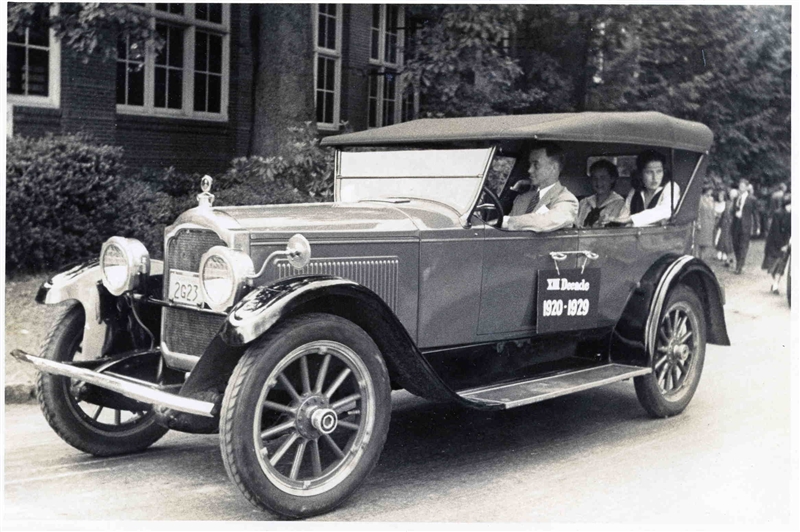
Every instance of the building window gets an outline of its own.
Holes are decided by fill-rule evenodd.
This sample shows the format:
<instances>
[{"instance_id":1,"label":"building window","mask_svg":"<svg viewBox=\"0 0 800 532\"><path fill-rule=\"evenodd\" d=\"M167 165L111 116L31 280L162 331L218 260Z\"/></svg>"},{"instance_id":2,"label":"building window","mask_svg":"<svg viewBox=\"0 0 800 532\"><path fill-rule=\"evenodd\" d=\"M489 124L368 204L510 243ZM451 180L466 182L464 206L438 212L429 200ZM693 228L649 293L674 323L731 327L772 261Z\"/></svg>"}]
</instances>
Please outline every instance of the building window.
<instances>
[{"instance_id":1,"label":"building window","mask_svg":"<svg viewBox=\"0 0 800 532\"><path fill-rule=\"evenodd\" d=\"M227 120L229 61L229 4L198 4L158 3L144 5L141 9L151 15L156 30L164 41L164 47L157 53L131 49L130 43L120 40L117 61L117 109L120 113L143 114L217 120Z\"/></svg>"},{"instance_id":2,"label":"building window","mask_svg":"<svg viewBox=\"0 0 800 532\"><path fill-rule=\"evenodd\" d=\"M315 59L314 68L316 117L318 128L323 129L338 129L340 118L341 62L341 36L342 6L338 4L316 4L314 18L315 32Z\"/></svg>"},{"instance_id":3,"label":"building window","mask_svg":"<svg viewBox=\"0 0 800 532\"><path fill-rule=\"evenodd\" d=\"M194 95L194 110L215 113L220 112L220 107L222 84L222 38L217 35L196 31L195 56Z\"/></svg>"},{"instance_id":4,"label":"building window","mask_svg":"<svg viewBox=\"0 0 800 532\"><path fill-rule=\"evenodd\" d=\"M408 115L404 111L405 104L402 100L404 82L397 72L403 62L403 55L398 43L403 43L405 14L400 5L372 5L370 64L374 66L369 79L368 96L368 127L379 127L394 124L404 119Z\"/></svg>"},{"instance_id":5,"label":"building window","mask_svg":"<svg viewBox=\"0 0 800 532\"><path fill-rule=\"evenodd\" d=\"M154 74L155 72L154 108L182 109L184 47L184 30L180 28L161 24L157 24L157 31L165 43L164 48L156 55Z\"/></svg>"},{"instance_id":6,"label":"building window","mask_svg":"<svg viewBox=\"0 0 800 532\"><path fill-rule=\"evenodd\" d=\"M129 41L122 38L118 44L117 77L116 85L117 99L117 103L127 105L144 106L144 75L145 57L143 52L137 48L132 48Z\"/></svg>"},{"instance_id":7,"label":"building window","mask_svg":"<svg viewBox=\"0 0 800 532\"><path fill-rule=\"evenodd\" d=\"M30 26L22 31L7 34L7 97L9 104L58 107L59 103L60 75L60 51L58 43L51 30L48 29L44 19L40 17L34 17Z\"/></svg>"}]
</instances>

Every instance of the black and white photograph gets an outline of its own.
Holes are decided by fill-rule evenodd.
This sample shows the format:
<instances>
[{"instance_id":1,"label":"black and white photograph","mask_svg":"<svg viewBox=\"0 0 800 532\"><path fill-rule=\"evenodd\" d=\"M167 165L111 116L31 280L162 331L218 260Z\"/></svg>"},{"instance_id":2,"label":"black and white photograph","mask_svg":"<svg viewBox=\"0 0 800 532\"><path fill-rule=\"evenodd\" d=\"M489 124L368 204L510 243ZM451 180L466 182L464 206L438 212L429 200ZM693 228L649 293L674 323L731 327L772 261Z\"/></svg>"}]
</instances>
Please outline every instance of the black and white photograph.
<instances>
[{"instance_id":1,"label":"black and white photograph","mask_svg":"<svg viewBox=\"0 0 800 532\"><path fill-rule=\"evenodd\" d=\"M799 530L800 524L797 321L792 319L792 8L791 4L214 3L7 2L5 110L2 521L3 530L274 529L303 526L472 529Z\"/></svg>"}]
</instances>

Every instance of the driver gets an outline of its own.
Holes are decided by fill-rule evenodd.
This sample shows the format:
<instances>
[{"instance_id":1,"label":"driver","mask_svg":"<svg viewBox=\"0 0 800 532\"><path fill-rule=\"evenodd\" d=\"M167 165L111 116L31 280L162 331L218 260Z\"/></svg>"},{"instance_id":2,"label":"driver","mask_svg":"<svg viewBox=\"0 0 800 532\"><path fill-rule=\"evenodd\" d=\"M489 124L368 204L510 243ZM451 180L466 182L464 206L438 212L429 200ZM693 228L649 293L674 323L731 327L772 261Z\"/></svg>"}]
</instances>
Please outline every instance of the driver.
<instances>
[{"instance_id":1,"label":"driver","mask_svg":"<svg viewBox=\"0 0 800 532\"><path fill-rule=\"evenodd\" d=\"M502 227L511 230L525 230L537 232L549 232L568 227L572 227L575 223L579 205L577 198L558 181L564 165L564 153L560 146L552 142L541 142L533 145L529 154L529 169L531 190L520 194L515 198L510 215L503 217ZM511 188L518 191L520 186L529 180L520 180Z\"/></svg>"}]
</instances>

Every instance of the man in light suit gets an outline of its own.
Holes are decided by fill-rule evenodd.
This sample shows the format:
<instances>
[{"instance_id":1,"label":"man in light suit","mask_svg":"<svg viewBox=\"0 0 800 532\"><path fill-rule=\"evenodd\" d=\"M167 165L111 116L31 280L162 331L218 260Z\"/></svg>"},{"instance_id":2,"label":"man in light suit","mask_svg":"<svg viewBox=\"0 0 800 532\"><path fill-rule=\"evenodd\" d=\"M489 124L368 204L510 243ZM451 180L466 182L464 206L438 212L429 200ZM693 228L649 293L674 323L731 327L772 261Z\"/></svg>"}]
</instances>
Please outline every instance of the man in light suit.
<instances>
[{"instance_id":1,"label":"man in light suit","mask_svg":"<svg viewBox=\"0 0 800 532\"><path fill-rule=\"evenodd\" d=\"M735 201L733 208L733 219L731 229L731 234L735 257L736 257L736 268L735 273L741 274L743 269L748 251L756 207L756 202L749 190L749 180L742 178L739 182L739 195Z\"/></svg>"},{"instance_id":2,"label":"man in light suit","mask_svg":"<svg viewBox=\"0 0 800 532\"><path fill-rule=\"evenodd\" d=\"M503 218L502 228L513 230L524 230L538 232L547 232L574 226L577 215L579 203L575 196L558 181L564 165L564 154L560 146L550 141L534 144L529 155L529 169L531 190L520 194L515 198L510 214Z\"/></svg>"}]
</instances>

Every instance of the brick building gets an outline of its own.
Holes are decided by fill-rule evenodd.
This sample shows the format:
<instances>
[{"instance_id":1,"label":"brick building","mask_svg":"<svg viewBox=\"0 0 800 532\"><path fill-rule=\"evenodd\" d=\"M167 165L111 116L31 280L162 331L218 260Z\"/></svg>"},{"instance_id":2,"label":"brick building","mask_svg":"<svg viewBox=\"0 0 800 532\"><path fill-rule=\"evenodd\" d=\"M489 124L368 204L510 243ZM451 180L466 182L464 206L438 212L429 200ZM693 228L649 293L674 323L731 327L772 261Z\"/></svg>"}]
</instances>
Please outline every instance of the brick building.
<instances>
[{"instance_id":1,"label":"brick building","mask_svg":"<svg viewBox=\"0 0 800 532\"><path fill-rule=\"evenodd\" d=\"M232 158L252 153L256 130L278 138L287 124L315 117L320 135L338 132L345 121L354 131L398 122L414 116L413 91L405 90L396 71L402 66L406 19L405 8L397 4L136 4L149 17L167 44L159 54L135 51L121 41L115 61L94 57L87 59L61 45L43 25L34 24L22 34L8 35L7 64L8 131L13 135L40 136L46 133L88 132L99 141L124 147L126 163L134 167L175 167L182 171L215 172L225 169Z\"/></svg>"}]
</instances>

